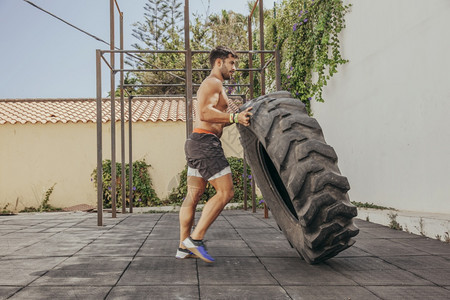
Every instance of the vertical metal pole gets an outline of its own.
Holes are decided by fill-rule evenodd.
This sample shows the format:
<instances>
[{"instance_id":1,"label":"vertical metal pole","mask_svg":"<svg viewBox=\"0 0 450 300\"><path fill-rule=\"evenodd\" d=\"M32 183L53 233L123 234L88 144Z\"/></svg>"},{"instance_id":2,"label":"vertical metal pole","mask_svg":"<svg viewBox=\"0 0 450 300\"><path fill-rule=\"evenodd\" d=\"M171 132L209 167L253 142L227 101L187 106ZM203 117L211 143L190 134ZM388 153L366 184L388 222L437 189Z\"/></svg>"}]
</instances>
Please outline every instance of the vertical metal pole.
<instances>
[{"instance_id":1,"label":"vertical metal pole","mask_svg":"<svg viewBox=\"0 0 450 300\"><path fill-rule=\"evenodd\" d=\"M103 193L102 170L102 104L101 81L101 57L102 55L101 50L96 50L96 80L97 96L96 103L97 117L96 121L97 133L97 216L98 226L103 226Z\"/></svg>"},{"instance_id":2,"label":"vertical metal pole","mask_svg":"<svg viewBox=\"0 0 450 300\"><path fill-rule=\"evenodd\" d=\"M112 183L111 192L112 218L116 218L116 178L117 180L116 171L116 149L115 145L116 141L115 122L115 73L113 70L115 67L115 54L111 53L110 59L111 71L111 96L110 94L111 102L111 185ZM114 0L110 0L110 49L114 51Z\"/></svg>"},{"instance_id":3,"label":"vertical metal pole","mask_svg":"<svg viewBox=\"0 0 450 300\"><path fill-rule=\"evenodd\" d=\"M243 179L244 185L244 210L247 210L248 208L248 190L247 186L248 180L247 168L248 164L247 163L245 151L244 150L243 157L244 176L244 181ZM244 93L243 98L243 102L246 103L247 101L246 96Z\"/></svg>"},{"instance_id":4,"label":"vertical metal pole","mask_svg":"<svg viewBox=\"0 0 450 300\"><path fill-rule=\"evenodd\" d=\"M133 124L132 115L132 96L129 96L129 107L128 111L129 115L128 117L129 127L128 125L129 131L129 212L132 213L133 211L133 173L132 152L132 122Z\"/></svg>"},{"instance_id":5,"label":"vertical metal pole","mask_svg":"<svg viewBox=\"0 0 450 300\"><path fill-rule=\"evenodd\" d=\"M264 11L263 0L259 0L259 8L260 36L260 50L264 50L265 49L264 44ZM261 70L261 95L265 95L265 70ZM265 60L264 53L261 53L261 69L265 64Z\"/></svg>"},{"instance_id":6,"label":"vertical metal pole","mask_svg":"<svg viewBox=\"0 0 450 300\"><path fill-rule=\"evenodd\" d=\"M244 196L244 210L247 210L248 208L247 204L248 198L248 191L247 187L248 179L247 169L246 156L244 151L243 160L243 174Z\"/></svg>"},{"instance_id":7,"label":"vertical metal pole","mask_svg":"<svg viewBox=\"0 0 450 300\"><path fill-rule=\"evenodd\" d=\"M192 54L190 46L189 18L189 0L185 0L184 21L185 46L186 53L185 56L185 66L186 82L185 80L186 86L185 90L186 96L186 138L192 133L193 129L193 107L192 98L193 94L192 81Z\"/></svg>"},{"instance_id":8,"label":"vertical metal pole","mask_svg":"<svg viewBox=\"0 0 450 300\"><path fill-rule=\"evenodd\" d=\"M260 24L260 49L261 51L265 50L264 35L264 9L263 0L259 0L259 8L260 18L259 17ZM265 69L261 71L261 95L265 95ZM255 208L256 206L255 185L254 179L252 177L252 198L254 205ZM265 64L265 59L263 51L261 54L261 69ZM267 205L264 205L264 212L265 218L268 214Z\"/></svg>"},{"instance_id":9,"label":"vertical metal pole","mask_svg":"<svg viewBox=\"0 0 450 300\"><path fill-rule=\"evenodd\" d=\"M124 82L124 73L122 70L120 73L120 100L121 122L121 187L122 209L122 213L126 213L126 185L125 180L126 182L125 165L126 164L125 157L125 129L124 124L125 126L124 115L124 92L123 88ZM124 49L123 30L123 14L121 11L120 16L120 49L122 50ZM120 52L120 69L123 70L124 68L124 54Z\"/></svg>"},{"instance_id":10,"label":"vertical metal pole","mask_svg":"<svg viewBox=\"0 0 450 300\"><path fill-rule=\"evenodd\" d=\"M248 19L248 32L249 52L249 69L252 69L253 67L253 54L251 53L253 49L252 38L252 26L251 15ZM252 99L253 99L254 95L254 86L253 88L254 82L254 77L253 71L249 71L249 85L250 83L249 92L249 98Z\"/></svg>"},{"instance_id":11,"label":"vertical metal pole","mask_svg":"<svg viewBox=\"0 0 450 300\"><path fill-rule=\"evenodd\" d=\"M276 89L277 91L281 91L281 59L280 50L276 49L275 52L275 64L276 82Z\"/></svg>"},{"instance_id":12,"label":"vertical metal pole","mask_svg":"<svg viewBox=\"0 0 450 300\"><path fill-rule=\"evenodd\" d=\"M252 23L251 16L249 16L248 19L248 35L249 61L249 69L252 69L253 65L253 55L251 52L253 48L252 39ZM254 94L254 86L253 88L254 82L253 71L249 71L249 98L253 100ZM246 176L244 179L245 183L244 198L244 209L247 210L248 206L247 204L248 200L247 182L248 178ZM244 152L244 168L247 164L247 161Z\"/></svg>"}]
</instances>

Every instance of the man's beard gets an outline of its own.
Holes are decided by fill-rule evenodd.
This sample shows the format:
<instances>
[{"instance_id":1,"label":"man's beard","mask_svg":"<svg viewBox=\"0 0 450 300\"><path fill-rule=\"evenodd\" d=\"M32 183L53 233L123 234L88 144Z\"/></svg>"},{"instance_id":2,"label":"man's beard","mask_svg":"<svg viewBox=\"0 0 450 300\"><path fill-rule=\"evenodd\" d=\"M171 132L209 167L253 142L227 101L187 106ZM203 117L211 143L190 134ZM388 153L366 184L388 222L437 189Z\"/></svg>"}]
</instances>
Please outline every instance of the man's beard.
<instances>
[{"instance_id":1,"label":"man's beard","mask_svg":"<svg viewBox=\"0 0 450 300\"><path fill-rule=\"evenodd\" d=\"M222 78L223 76L224 80L229 80L231 78L232 74L227 70L225 66L223 66L221 70Z\"/></svg>"}]
</instances>

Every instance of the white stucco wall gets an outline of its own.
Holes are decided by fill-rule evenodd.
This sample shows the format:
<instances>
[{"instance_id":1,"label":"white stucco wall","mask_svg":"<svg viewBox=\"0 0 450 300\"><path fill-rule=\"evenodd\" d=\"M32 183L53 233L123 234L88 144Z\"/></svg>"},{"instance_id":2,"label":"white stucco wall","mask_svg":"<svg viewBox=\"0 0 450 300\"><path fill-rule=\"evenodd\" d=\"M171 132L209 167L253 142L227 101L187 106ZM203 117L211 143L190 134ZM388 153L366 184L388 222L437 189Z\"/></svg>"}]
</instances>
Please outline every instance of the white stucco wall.
<instances>
[{"instance_id":1,"label":"white stucco wall","mask_svg":"<svg viewBox=\"0 0 450 300\"><path fill-rule=\"evenodd\" d=\"M54 190L50 198L50 205L63 208L79 204L88 204L96 206L97 196L91 177L92 172L96 166L96 123L64 123L28 124L8 124L0 125L0 210L9 204L8 210L18 211L26 207L39 207L47 190L56 183ZM165 122L137 122L133 124L133 161L144 159L152 166L149 170L155 190L160 198L166 197L173 187L178 186L178 175L183 169L186 163L184 151L185 135L185 123L180 121L176 122L169 121ZM222 141L226 156L242 156L242 151L235 126L231 126L225 129ZM111 159L111 124L106 122L103 126L103 159ZM121 162L120 141L120 123L116 124L117 155L117 162ZM128 163L128 128L126 128L126 160Z\"/></svg>"},{"instance_id":2,"label":"white stucco wall","mask_svg":"<svg viewBox=\"0 0 450 300\"><path fill-rule=\"evenodd\" d=\"M413 211L450 213L450 16L450 0L357 0L350 2L354 5L346 18L347 27L341 35L342 54L351 61L339 69L339 73L333 77L324 91L325 103L312 104L314 116L322 126L326 140L338 153L340 170L349 180L351 187L350 193L351 200L365 202Z\"/></svg>"}]
</instances>

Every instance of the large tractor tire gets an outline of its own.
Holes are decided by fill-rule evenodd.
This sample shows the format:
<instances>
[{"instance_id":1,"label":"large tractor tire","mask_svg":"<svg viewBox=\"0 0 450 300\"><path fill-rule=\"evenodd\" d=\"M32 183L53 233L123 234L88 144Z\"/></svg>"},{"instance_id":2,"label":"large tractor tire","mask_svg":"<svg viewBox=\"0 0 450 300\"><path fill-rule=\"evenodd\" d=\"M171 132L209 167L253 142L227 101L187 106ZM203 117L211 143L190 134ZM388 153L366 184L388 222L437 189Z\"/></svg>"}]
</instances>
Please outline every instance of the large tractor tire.
<instances>
[{"instance_id":1,"label":"large tractor tire","mask_svg":"<svg viewBox=\"0 0 450 300\"><path fill-rule=\"evenodd\" d=\"M357 215L357 208L350 203L347 193L350 187L346 177L341 175L337 165L337 157L334 149L325 142L321 128L316 120L308 115L303 103L297 99L292 98L289 92L275 92L250 101L243 105L240 110L244 110L248 107L253 107L250 127L238 125L241 143L253 175L265 201L278 225L291 244L305 261L311 264L319 263L336 255L354 244L352 237L356 236L360 230L353 224L352 218Z\"/></svg>"}]
</instances>

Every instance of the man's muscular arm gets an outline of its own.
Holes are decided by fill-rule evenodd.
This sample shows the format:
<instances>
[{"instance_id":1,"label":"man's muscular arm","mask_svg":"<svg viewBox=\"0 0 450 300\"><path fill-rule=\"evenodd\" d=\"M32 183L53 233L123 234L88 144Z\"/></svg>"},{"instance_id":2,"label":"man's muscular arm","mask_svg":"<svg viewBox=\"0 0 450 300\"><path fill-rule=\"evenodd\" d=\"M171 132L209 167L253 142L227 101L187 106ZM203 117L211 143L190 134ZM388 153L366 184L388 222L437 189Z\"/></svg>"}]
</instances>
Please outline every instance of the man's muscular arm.
<instances>
[{"instance_id":1,"label":"man's muscular arm","mask_svg":"<svg viewBox=\"0 0 450 300\"><path fill-rule=\"evenodd\" d=\"M222 83L218 80L212 78L205 80L203 88L199 92L198 98L199 112L199 117L201 121L213 123L221 123L230 124L230 113L223 112L216 108L223 88ZM238 118L238 122L243 125L248 126L249 124L249 119L252 114L248 111L252 109L249 108L239 114Z\"/></svg>"}]
</instances>

